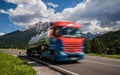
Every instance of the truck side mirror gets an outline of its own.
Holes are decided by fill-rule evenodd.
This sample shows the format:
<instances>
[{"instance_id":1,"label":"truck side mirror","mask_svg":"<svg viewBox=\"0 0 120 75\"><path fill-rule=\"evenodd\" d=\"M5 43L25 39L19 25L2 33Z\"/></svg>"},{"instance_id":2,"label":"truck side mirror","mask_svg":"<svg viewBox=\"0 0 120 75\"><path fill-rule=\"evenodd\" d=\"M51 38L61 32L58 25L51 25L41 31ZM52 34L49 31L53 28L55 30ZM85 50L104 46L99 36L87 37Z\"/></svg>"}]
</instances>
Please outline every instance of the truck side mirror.
<instances>
[{"instance_id":1,"label":"truck side mirror","mask_svg":"<svg viewBox=\"0 0 120 75\"><path fill-rule=\"evenodd\" d=\"M56 29L55 31L54 29L54 36L58 37L62 34L60 34L60 29Z\"/></svg>"}]
</instances>

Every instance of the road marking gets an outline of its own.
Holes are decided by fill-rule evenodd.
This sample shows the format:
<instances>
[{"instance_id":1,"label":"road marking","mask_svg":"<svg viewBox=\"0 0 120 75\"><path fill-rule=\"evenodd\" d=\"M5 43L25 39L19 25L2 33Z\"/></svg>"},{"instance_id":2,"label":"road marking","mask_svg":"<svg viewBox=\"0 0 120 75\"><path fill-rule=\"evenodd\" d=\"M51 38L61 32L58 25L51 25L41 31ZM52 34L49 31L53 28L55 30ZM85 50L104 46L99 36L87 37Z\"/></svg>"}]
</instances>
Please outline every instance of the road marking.
<instances>
[{"instance_id":1,"label":"road marking","mask_svg":"<svg viewBox=\"0 0 120 75\"><path fill-rule=\"evenodd\" d=\"M64 72L65 73L67 73L67 75L80 75L78 74L73 72L59 67L53 65L40 60L34 59L36 58L26 57L28 58L38 62L43 64L53 69Z\"/></svg>"},{"instance_id":2,"label":"road marking","mask_svg":"<svg viewBox=\"0 0 120 75\"><path fill-rule=\"evenodd\" d=\"M103 63L97 62L86 60L84 60L84 61L93 63L105 65L109 66L118 67L120 68L120 65L115 65Z\"/></svg>"}]
</instances>

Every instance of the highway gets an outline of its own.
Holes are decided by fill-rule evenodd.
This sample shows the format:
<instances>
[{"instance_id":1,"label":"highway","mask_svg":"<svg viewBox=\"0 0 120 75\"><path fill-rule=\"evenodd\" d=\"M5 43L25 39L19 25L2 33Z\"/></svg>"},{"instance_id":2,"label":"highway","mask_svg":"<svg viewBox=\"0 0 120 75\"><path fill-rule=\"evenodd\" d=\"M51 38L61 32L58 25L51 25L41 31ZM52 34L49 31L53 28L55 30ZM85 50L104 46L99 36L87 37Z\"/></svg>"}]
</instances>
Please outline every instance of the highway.
<instances>
[{"instance_id":1,"label":"highway","mask_svg":"<svg viewBox=\"0 0 120 75\"><path fill-rule=\"evenodd\" d=\"M75 73L79 75L120 75L120 59L115 59L102 57L94 56L85 56L85 59L81 61L74 63L76 62L71 62L57 63L53 63L48 60L40 60L39 58L35 58L35 59L46 62L47 63L48 63L63 69L64 70L65 70ZM19 54L18 50L16 54L15 50L14 52L8 51L8 52L16 55ZM25 53L26 52L21 52L22 54L20 55L25 56L26 56Z\"/></svg>"},{"instance_id":2,"label":"highway","mask_svg":"<svg viewBox=\"0 0 120 75\"><path fill-rule=\"evenodd\" d=\"M85 60L80 61L77 63L70 63L58 65L55 65L68 70L78 74L81 75L120 75L120 60L111 59L109 58L97 57L93 56L95 57L91 56L87 56L86 55Z\"/></svg>"}]
</instances>

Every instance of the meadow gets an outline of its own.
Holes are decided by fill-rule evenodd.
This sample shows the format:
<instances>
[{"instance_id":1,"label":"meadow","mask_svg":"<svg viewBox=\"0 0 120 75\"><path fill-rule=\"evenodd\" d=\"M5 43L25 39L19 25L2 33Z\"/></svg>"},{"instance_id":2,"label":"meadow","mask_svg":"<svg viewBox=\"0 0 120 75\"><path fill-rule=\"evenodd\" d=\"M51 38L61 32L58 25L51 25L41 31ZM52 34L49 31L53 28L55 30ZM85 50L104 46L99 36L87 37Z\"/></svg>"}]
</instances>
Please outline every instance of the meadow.
<instances>
[{"instance_id":1,"label":"meadow","mask_svg":"<svg viewBox=\"0 0 120 75\"><path fill-rule=\"evenodd\" d=\"M27 64L27 62L20 59L9 54L7 54L0 52L0 75L36 75L36 73L34 69L30 66Z\"/></svg>"}]
</instances>

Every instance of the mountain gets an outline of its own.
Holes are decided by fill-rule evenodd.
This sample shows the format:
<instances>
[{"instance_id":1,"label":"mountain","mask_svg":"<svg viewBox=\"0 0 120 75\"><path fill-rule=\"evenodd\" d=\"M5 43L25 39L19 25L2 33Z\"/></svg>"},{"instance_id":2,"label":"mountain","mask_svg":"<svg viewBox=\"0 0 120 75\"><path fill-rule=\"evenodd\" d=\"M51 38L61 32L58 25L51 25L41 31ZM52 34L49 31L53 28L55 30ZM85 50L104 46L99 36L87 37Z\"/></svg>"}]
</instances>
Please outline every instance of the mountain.
<instances>
[{"instance_id":1,"label":"mountain","mask_svg":"<svg viewBox=\"0 0 120 75\"><path fill-rule=\"evenodd\" d=\"M47 22L43 23L41 21L37 23L26 28L24 28L20 30L15 31L11 33L5 34L7 35L0 36L0 48L23 48L27 47L27 44L28 42L31 38L32 37L39 33L41 33L41 31L43 31L47 29L49 27L50 23Z\"/></svg>"},{"instance_id":2,"label":"mountain","mask_svg":"<svg viewBox=\"0 0 120 75\"><path fill-rule=\"evenodd\" d=\"M32 36L36 35L37 33L35 29L31 29L31 30L20 31L18 30L11 33L5 34L7 35L0 36L0 48L12 48L10 47L15 48L25 48L26 47L28 42Z\"/></svg>"},{"instance_id":3,"label":"mountain","mask_svg":"<svg viewBox=\"0 0 120 75\"><path fill-rule=\"evenodd\" d=\"M96 37L102 35L100 34L93 34L89 32L85 34L84 35L87 40L91 40Z\"/></svg>"},{"instance_id":4,"label":"mountain","mask_svg":"<svg viewBox=\"0 0 120 75\"><path fill-rule=\"evenodd\" d=\"M89 54L89 52L101 54L120 54L120 29L119 31L111 32L109 32L100 36L97 37L91 40L87 40L86 44L87 42L87 48L86 52L88 52Z\"/></svg>"},{"instance_id":5,"label":"mountain","mask_svg":"<svg viewBox=\"0 0 120 75\"><path fill-rule=\"evenodd\" d=\"M0 33L0 36L3 36L4 34L5 33Z\"/></svg>"},{"instance_id":6,"label":"mountain","mask_svg":"<svg viewBox=\"0 0 120 75\"><path fill-rule=\"evenodd\" d=\"M43 31L44 31L50 27L50 22L44 22L44 23L40 21L39 22L26 28L22 28L21 31L24 31L34 29L39 33Z\"/></svg>"}]
</instances>

